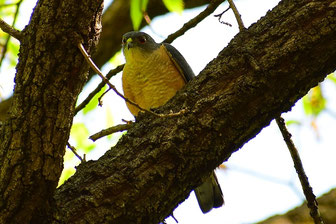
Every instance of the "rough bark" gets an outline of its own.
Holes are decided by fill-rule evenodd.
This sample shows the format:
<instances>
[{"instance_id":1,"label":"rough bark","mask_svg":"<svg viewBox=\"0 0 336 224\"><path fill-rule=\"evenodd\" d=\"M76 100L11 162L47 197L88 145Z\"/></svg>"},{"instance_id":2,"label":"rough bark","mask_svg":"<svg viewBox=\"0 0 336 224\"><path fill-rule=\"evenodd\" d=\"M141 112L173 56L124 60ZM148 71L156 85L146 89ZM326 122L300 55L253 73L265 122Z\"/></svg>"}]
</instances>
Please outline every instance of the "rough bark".
<instances>
[{"instance_id":1,"label":"rough bark","mask_svg":"<svg viewBox=\"0 0 336 224\"><path fill-rule=\"evenodd\" d=\"M280 215L276 215L258 223L261 224L312 224L314 223L312 219L309 214L309 210L306 203L304 203L298 207L291 210L284 214ZM317 199L319 205L319 209L323 218L324 224L331 224L336 223L336 189L332 189L331 191L323 195Z\"/></svg>"},{"instance_id":2,"label":"rough bark","mask_svg":"<svg viewBox=\"0 0 336 224\"><path fill-rule=\"evenodd\" d=\"M4 123L0 132L0 162L1 166L0 187L0 223L51 223L51 211L54 204L53 196L63 167L63 158L72 122L76 100L87 78L88 66L76 46L76 35L81 36L89 52L97 43L100 30L102 1L90 0L85 1L71 0L66 1L58 0L50 1L40 0L35 8L28 26L23 30L16 76L12 107L9 119Z\"/></svg>"},{"instance_id":3,"label":"rough bark","mask_svg":"<svg viewBox=\"0 0 336 224\"><path fill-rule=\"evenodd\" d=\"M65 183L55 194L56 204L55 216L63 223L157 223L170 214L178 203L182 202L210 171L227 159L246 142L260 132L262 128L268 125L272 119L287 111L311 88L323 80L325 76L336 68L336 0L284 0L262 19L245 31L239 33L224 50L220 52L217 58L210 62L197 78L190 83L165 106L159 109L159 112L167 113L185 108L187 112L180 116L159 118L148 115L140 115L136 124L116 145L97 161L90 161L79 166L76 174Z\"/></svg>"}]
</instances>

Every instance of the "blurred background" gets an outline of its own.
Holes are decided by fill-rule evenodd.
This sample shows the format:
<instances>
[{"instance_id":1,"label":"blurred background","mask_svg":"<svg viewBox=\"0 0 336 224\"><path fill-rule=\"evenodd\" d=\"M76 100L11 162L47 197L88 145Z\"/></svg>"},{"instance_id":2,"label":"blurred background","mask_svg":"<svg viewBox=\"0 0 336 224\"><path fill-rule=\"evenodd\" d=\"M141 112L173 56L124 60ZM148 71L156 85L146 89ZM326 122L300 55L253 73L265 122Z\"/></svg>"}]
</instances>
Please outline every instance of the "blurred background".
<instances>
[{"instance_id":1,"label":"blurred background","mask_svg":"<svg viewBox=\"0 0 336 224\"><path fill-rule=\"evenodd\" d=\"M179 223L227 223L231 224L256 223L276 214L285 213L304 202L304 197L288 149L274 120L254 138L247 143L216 171L225 197L225 205L204 215L200 210L193 192L173 213ZM336 130L336 74L330 74L320 85L314 88L289 111L283 115L301 156L305 170L315 194L320 196L336 187L336 180L334 175L336 168L335 134ZM119 7L121 0L105 1L102 38L96 54L93 58L102 69L104 74L125 62L120 50L122 34L133 29L139 29L150 34L159 43L206 8L207 1L190 1L170 0L150 0L146 8L142 8L145 13L137 12L143 1L137 0L124 1L124 5ZM107 89L105 88L94 97L87 106L76 115L71 133L69 143L77 148L79 156L85 154L87 160L96 160L115 144L123 133L116 133L93 142L87 138L105 128L124 123L121 119L134 120L122 100L111 91L102 97L103 107L98 106L98 97ZM239 31L237 23L231 10L224 13L220 20L214 16L221 13L228 8L228 2L223 2L214 12L195 27L171 43L182 53L197 75L222 50ZM14 86L15 66L18 60L19 42L0 31L0 121L6 118L3 111L9 106L5 103L11 98ZM31 13L36 4L36 0L0 0L0 17L21 31L28 23ZM249 27L279 3L279 0L236 0L235 3L241 15L245 26ZM59 184L61 184L75 172L75 167L80 161L71 151L67 150L64 163L64 170ZM78 104L84 100L102 80L94 74L78 98ZM121 92L121 72L110 80ZM278 223L300 223L281 218ZM170 216L165 221L170 224L177 222ZM155 6L156 2L160 2L160 7ZM144 14L147 18L147 23L143 18Z\"/></svg>"}]
</instances>

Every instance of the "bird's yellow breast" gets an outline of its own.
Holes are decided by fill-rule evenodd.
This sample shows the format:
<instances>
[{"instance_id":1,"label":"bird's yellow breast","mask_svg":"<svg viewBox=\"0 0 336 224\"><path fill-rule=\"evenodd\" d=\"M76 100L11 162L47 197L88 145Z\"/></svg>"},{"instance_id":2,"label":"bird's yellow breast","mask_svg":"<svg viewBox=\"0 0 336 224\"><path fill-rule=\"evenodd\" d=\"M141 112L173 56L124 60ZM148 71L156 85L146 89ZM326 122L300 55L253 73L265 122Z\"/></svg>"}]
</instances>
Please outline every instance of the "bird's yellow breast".
<instances>
[{"instance_id":1,"label":"bird's yellow breast","mask_svg":"<svg viewBox=\"0 0 336 224\"><path fill-rule=\"evenodd\" d=\"M124 95L131 100L136 103L142 108L149 109L158 107L164 104L175 95L177 91L185 85L185 82L182 75L168 55L162 44L158 49L150 53L147 53L135 48L128 51L126 57L126 63L123 72L122 81L123 85ZM127 103L127 105L132 114L136 116L139 111L139 109Z\"/></svg>"}]
</instances>

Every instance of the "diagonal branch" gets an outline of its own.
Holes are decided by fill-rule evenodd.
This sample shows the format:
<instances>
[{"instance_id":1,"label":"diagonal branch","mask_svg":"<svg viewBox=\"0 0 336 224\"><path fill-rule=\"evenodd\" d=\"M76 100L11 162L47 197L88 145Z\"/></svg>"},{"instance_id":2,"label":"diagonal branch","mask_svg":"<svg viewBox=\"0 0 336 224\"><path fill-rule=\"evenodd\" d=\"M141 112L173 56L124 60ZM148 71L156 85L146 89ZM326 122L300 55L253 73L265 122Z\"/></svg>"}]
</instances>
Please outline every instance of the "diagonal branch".
<instances>
[{"instance_id":1,"label":"diagonal branch","mask_svg":"<svg viewBox=\"0 0 336 224\"><path fill-rule=\"evenodd\" d=\"M301 159L297 150L292 140L291 139L291 135L288 131L287 129L283 118L280 117L275 119L289 150L294 163L294 166L300 180L303 191L308 203L307 204L310 210L310 214L313 219L315 224L322 224L324 223L322 219L318 208L318 204L316 200L316 198L310 185L307 177L304 170Z\"/></svg>"},{"instance_id":2,"label":"diagonal branch","mask_svg":"<svg viewBox=\"0 0 336 224\"><path fill-rule=\"evenodd\" d=\"M169 118L140 115L136 124L121 138L120 142L97 161L90 161L79 166L76 174L57 190L55 197L57 207L54 214L55 219L65 223L79 223L83 221L95 223L131 223L135 220L139 223L158 223L171 213L173 209L189 195L190 191L200 184L205 176L257 134L275 118L292 107L311 88L323 80L325 76L336 69L336 12L332 6L336 5L336 0L304 0L296 1L284 0L258 22L237 35L201 73L170 101L164 107L157 109L159 113L182 108L189 108L183 116ZM258 63L258 69L254 69L249 61L253 57Z\"/></svg>"},{"instance_id":3,"label":"diagonal branch","mask_svg":"<svg viewBox=\"0 0 336 224\"><path fill-rule=\"evenodd\" d=\"M11 36L15 38L20 41L22 37L21 31L17 30L5 22L4 20L0 19L0 29L4 31L3 32L7 33Z\"/></svg>"},{"instance_id":4,"label":"diagonal branch","mask_svg":"<svg viewBox=\"0 0 336 224\"><path fill-rule=\"evenodd\" d=\"M305 196L308 203L307 205L310 209L310 214L316 224L323 224L323 221L319 211L317 202L314 193L313 195L313 190L310 185L302 164L301 159L295 146L291 139L291 135L288 131L285 124L284 120L280 115L276 120L278 126L281 132L289 150L291 154L295 169L298 175ZM233 11L241 32L245 29L243 22L239 13L233 1L234 0L229 0L230 7ZM259 70L259 65L257 65L256 60L252 57L249 58L252 59L253 63L258 69L255 68L255 70Z\"/></svg>"}]
</instances>

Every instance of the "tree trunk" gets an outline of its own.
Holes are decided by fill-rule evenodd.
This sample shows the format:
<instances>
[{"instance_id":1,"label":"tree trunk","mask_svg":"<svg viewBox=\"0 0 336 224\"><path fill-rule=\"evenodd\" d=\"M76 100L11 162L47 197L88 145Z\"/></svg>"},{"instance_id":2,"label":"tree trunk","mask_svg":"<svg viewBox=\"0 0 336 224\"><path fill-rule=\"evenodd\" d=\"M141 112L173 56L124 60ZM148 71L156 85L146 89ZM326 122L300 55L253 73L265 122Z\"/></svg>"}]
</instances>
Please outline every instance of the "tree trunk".
<instances>
[{"instance_id":1,"label":"tree trunk","mask_svg":"<svg viewBox=\"0 0 336 224\"><path fill-rule=\"evenodd\" d=\"M0 162L1 166L0 195L0 223L51 223L51 214L54 203L53 197L63 166L63 158L73 118L74 107L78 96L87 78L88 66L76 45L77 35L81 37L86 47L89 51L96 45L100 31L100 23L102 8L102 1L80 1L76 0L66 1L58 0L52 1L40 0L35 8L29 24L24 30L20 48L19 59L15 81L15 87L10 117L4 124L0 133Z\"/></svg>"}]
</instances>

